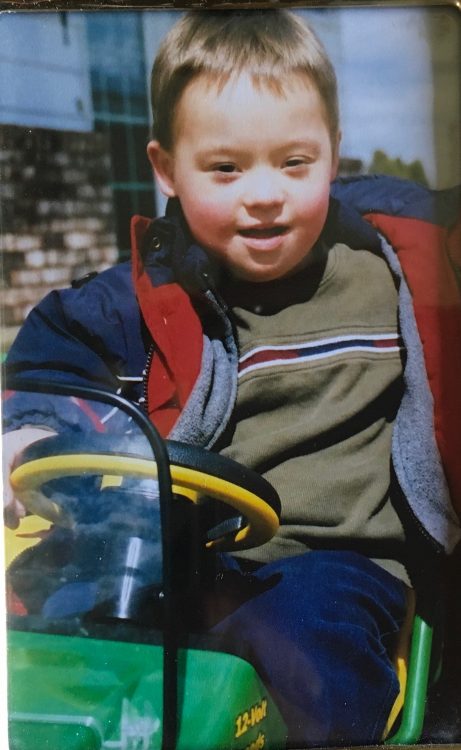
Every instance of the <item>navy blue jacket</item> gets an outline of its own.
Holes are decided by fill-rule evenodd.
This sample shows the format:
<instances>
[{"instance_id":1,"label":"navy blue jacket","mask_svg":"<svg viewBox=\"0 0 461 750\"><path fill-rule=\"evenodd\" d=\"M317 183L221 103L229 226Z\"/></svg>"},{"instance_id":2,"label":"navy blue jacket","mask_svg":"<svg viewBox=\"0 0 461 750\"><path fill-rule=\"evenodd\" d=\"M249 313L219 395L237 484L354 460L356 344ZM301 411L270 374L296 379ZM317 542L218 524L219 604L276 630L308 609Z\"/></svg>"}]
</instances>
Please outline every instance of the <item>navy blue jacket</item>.
<instances>
[{"instance_id":1,"label":"navy blue jacket","mask_svg":"<svg viewBox=\"0 0 461 750\"><path fill-rule=\"evenodd\" d=\"M191 237L178 205L171 203L166 217L151 222L138 218L133 227L133 262L117 265L79 287L52 292L30 313L7 358L7 371L35 378L101 387L121 394L143 406L164 435L212 449L228 422L236 399L238 350L227 311L219 296L219 267ZM364 177L336 181L333 186L329 214L323 235L326 242L341 242L386 256L399 289L401 331L407 355L404 373L405 391L395 425L392 452L394 467L404 495L421 524L438 545L450 551L461 537L461 528L454 507L461 511L461 473L456 448L461 420L461 304L454 263L461 253L459 241L460 190L434 192L408 182L387 177ZM36 414L25 396L13 394L3 407L8 430L27 424L45 424L60 429L62 420L47 402ZM77 407L65 417L77 430L83 426L86 418Z\"/></svg>"}]
</instances>

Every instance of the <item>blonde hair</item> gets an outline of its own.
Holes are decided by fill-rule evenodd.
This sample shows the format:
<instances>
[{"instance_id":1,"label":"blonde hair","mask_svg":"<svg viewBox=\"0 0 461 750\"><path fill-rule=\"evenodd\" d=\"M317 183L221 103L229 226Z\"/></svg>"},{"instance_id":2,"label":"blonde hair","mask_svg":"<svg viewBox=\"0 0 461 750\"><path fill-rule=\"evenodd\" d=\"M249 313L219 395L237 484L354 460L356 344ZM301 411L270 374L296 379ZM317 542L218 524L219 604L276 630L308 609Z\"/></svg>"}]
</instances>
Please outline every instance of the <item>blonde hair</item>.
<instances>
[{"instance_id":1,"label":"blonde hair","mask_svg":"<svg viewBox=\"0 0 461 750\"><path fill-rule=\"evenodd\" d=\"M233 76L248 70L256 85L264 84L282 93L284 83L294 74L305 74L316 87L323 102L333 148L336 144L339 128L339 113L336 76L331 62L323 46L310 27L297 16L285 10L263 10L234 11L189 11L175 24L164 39L154 62L151 80L151 94L154 123L154 136L167 151L173 148L174 121L177 105L186 86L198 75L204 74L222 87Z\"/></svg>"}]
</instances>

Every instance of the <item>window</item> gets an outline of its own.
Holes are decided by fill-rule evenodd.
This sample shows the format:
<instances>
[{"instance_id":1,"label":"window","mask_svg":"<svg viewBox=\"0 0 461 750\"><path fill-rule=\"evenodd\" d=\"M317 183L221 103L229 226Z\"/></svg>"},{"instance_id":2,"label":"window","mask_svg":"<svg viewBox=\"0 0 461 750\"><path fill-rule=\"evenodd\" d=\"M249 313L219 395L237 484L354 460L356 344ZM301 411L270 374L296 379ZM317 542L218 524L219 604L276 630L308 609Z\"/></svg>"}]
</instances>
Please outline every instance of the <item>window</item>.
<instances>
[{"instance_id":1,"label":"window","mask_svg":"<svg viewBox=\"0 0 461 750\"><path fill-rule=\"evenodd\" d=\"M146 146L150 136L150 128L147 91L147 79L142 28L142 14L134 12L97 12L86 15L93 102L96 129L106 134L110 143L111 164L117 237L121 260L129 255L129 228L131 215L138 213L152 217L154 210L154 184L146 153Z\"/></svg>"}]
</instances>

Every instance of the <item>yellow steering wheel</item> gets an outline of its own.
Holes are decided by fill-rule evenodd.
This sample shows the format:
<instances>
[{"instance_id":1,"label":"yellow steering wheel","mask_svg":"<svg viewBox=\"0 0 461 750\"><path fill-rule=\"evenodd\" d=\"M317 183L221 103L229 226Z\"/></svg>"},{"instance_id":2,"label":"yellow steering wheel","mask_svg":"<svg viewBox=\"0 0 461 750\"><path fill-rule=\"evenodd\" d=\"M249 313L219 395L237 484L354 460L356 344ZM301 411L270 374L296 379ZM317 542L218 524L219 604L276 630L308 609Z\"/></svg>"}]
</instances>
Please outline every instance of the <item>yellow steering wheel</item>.
<instances>
[{"instance_id":1,"label":"yellow steering wheel","mask_svg":"<svg viewBox=\"0 0 461 750\"><path fill-rule=\"evenodd\" d=\"M10 476L11 484L28 511L63 526L73 526L74 520L58 501L49 498L40 491L45 482L65 477L102 475L101 489L119 484L123 477L157 478L157 467L146 440L125 442L122 450L118 450L115 437L106 435L62 436L42 439L27 448ZM239 550L261 545L269 540L279 528L280 500L274 488L257 473L230 459L194 446L172 441L165 441L169 457L173 493L186 497L197 505L211 498L225 503L237 512L239 522L225 532L226 524L223 524L223 534L206 542L207 547L222 550Z\"/></svg>"}]
</instances>

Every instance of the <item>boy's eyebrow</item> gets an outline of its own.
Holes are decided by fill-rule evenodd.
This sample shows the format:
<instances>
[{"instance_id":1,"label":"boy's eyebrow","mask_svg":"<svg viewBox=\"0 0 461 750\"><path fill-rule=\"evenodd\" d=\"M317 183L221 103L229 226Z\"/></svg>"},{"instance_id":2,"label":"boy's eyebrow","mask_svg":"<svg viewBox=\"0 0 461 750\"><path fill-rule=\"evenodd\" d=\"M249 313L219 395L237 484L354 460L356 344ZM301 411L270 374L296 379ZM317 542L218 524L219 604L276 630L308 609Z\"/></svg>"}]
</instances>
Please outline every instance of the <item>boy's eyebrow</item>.
<instances>
[{"instance_id":1,"label":"boy's eyebrow","mask_svg":"<svg viewBox=\"0 0 461 750\"><path fill-rule=\"evenodd\" d=\"M307 138L308 139L293 140L285 143L274 149L274 155L279 156L289 155L294 156L301 156L305 155L311 158L316 158L320 155L321 149L321 144L318 140Z\"/></svg>"},{"instance_id":2,"label":"boy's eyebrow","mask_svg":"<svg viewBox=\"0 0 461 750\"><path fill-rule=\"evenodd\" d=\"M213 155L216 154L222 154L235 155L242 152L242 150L227 144L216 143L208 146L202 149L198 150L198 154L200 157Z\"/></svg>"},{"instance_id":3,"label":"boy's eyebrow","mask_svg":"<svg viewBox=\"0 0 461 750\"><path fill-rule=\"evenodd\" d=\"M315 139L305 138L285 142L281 144L276 145L272 150L275 154L293 150L309 150L307 151L318 153L320 149L320 142ZM199 158L205 158L217 155L237 156L244 153L248 150L242 147L237 147L224 143L216 142L216 144L212 144L198 151ZM250 152L254 153L253 148Z\"/></svg>"},{"instance_id":4,"label":"boy's eyebrow","mask_svg":"<svg viewBox=\"0 0 461 750\"><path fill-rule=\"evenodd\" d=\"M304 138L287 142L283 144L280 148L280 150L303 149L313 150L318 151L320 148L320 144L319 140L312 138Z\"/></svg>"}]
</instances>

